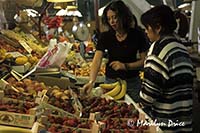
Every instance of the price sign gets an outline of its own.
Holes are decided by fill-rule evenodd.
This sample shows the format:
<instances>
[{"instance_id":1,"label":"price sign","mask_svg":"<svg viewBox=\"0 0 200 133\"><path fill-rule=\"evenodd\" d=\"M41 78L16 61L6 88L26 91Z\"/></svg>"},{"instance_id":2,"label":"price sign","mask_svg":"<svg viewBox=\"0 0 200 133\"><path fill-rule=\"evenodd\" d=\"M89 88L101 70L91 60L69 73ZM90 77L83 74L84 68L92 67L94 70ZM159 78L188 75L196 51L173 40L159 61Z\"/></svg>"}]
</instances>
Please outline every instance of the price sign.
<instances>
[{"instance_id":1,"label":"price sign","mask_svg":"<svg viewBox=\"0 0 200 133\"><path fill-rule=\"evenodd\" d=\"M26 42L22 40L19 40L19 42L25 49L29 54L30 52L31 54L32 50Z\"/></svg>"}]
</instances>

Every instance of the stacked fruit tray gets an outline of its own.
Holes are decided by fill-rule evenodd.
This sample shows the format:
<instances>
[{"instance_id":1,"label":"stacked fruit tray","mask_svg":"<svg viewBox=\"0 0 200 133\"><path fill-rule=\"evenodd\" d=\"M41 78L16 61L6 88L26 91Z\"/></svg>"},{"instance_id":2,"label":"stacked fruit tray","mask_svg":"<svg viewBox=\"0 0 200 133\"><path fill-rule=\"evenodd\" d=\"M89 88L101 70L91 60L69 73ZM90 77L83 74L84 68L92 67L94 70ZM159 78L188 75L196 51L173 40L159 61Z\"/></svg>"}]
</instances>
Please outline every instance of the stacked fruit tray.
<instances>
[{"instance_id":1,"label":"stacked fruit tray","mask_svg":"<svg viewBox=\"0 0 200 133\"><path fill-rule=\"evenodd\" d=\"M123 101L119 101L115 99L96 96L85 97L81 97L78 91L74 88L67 88L63 89L56 86L46 86L45 83L42 83L28 79L25 79L21 81L16 80L11 77L7 77L0 81L5 81L8 83L1 85L0 83L0 88L3 87L3 93L0 93L0 97L6 97L20 99L22 94L24 101L33 102L36 100L32 100L40 95L42 101L37 103L41 104L37 108L39 107L45 111L36 118L41 117L46 118L46 122L40 122L44 125L43 128L47 131L56 132L60 132L64 130L70 132L79 132L81 129L81 132L92 133L103 132L101 133L124 132L151 132L156 132L155 127L151 126L138 125L136 124L138 120L146 120L145 114L138 109L135 104L131 102ZM117 94L126 89L126 83L122 80L118 80L117 82L109 85L107 84L102 84L98 87L106 87L107 91L105 93ZM79 115L76 114L77 110L74 106L75 101L70 90L73 90L77 95L78 100L81 104L82 108ZM96 115L92 117L91 114L95 114ZM32 89L29 88L32 87ZM126 94L125 97L126 100Z\"/></svg>"},{"instance_id":2,"label":"stacked fruit tray","mask_svg":"<svg viewBox=\"0 0 200 133\"><path fill-rule=\"evenodd\" d=\"M44 93L48 88L44 83L36 81L33 81L29 79L24 79L21 81L17 81L14 77L8 75L6 76L0 80L0 89L2 89L5 97L10 98L26 101L32 102L36 102L36 99L39 103L38 98L40 98L44 95L41 93Z\"/></svg>"},{"instance_id":3,"label":"stacked fruit tray","mask_svg":"<svg viewBox=\"0 0 200 133\"><path fill-rule=\"evenodd\" d=\"M35 114L36 113L35 111L36 109L34 108L38 105L37 104L33 102L21 101L15 99L3 98L0 101L0 124L7 125L16 126L20 127L31 128L32 127L36 117Z\"/></svg>"},{"instance_id":4,"label":"stacked fruit tray","mask_svg":"<svg viewBox=\"0 0 200 133\"><path fill-rule=\"evenodd\" d=\"M47 121L43 123L45 126L46 130L52 133L62 132L66 133L75 132L86 132L91 133L92 128L93 124L94 121L92 120L80 118L76 118L66 117L68 116L61 117L53 115L48 115L47 117Z\"/></svg>"},{"instance_id":5,"label":"stacked fruit tray","mask_svg":"<svg viewBox=\"0 0 200 133\"><path fill-rule=\"evenodd\" d=\"M134 105L130 103L129 105L128 103L121 101L117 101L104 98L97 97L93 97L93 98L86 100L87 99L82 99L81 102L83 106L83 116L81 117L85 117L88 118L91 112L92 113L99 112L99 116L97 117L96 118L97 121L104 124L103 128L99 129L102 132L106 133L110 133L116 131L116 132L119 131L124 132L126 131L137 132L135 131L140 132L146 131L146 132L150 130L150 127L145 126L141 125L137 125L133 124L136 123L138 119L143 119L143 115L145 114L140 114L140 112L136 109Z\"/></svg>"},{"instance_id":6,"label":"stacked fruit tray","mask_svg":"<svg viewBox=\"0 0 200 133\"><path fill-rule=\"evenodd\" d=\"M79 113L76 108L75 105L74 99L71 94L71 91L74 90L73 92L76 91L76 88L69 88L72 90L67 89L63 89L57 86L52 86L54 87L49 87L48 91L42 96L45 97L46 97L47 101L45 101L43 100L42 104L45 109L48 110L54 111L53 114L56 114L61 113L59 114L75 117L80 114Z\"/></svg>"}]
</instances>

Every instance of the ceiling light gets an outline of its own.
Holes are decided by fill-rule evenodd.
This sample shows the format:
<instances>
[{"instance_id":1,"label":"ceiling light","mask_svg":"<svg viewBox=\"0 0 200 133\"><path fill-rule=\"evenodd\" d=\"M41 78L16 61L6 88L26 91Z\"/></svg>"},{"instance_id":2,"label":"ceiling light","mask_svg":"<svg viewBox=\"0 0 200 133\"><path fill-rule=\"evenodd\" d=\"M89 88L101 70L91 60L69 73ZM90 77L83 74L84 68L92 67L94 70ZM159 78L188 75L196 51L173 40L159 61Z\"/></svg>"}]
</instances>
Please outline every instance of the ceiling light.
<instances>
[{"instance_id":1,"label":"ceiling light","mask_svg":"<svg viewBox=\"0 0 200 133\"><path fill-rule=\"evenodd\" d=\"M91 24L89 23L88 22L87 27L91 27Z\"/></svg>"}]
</instances>

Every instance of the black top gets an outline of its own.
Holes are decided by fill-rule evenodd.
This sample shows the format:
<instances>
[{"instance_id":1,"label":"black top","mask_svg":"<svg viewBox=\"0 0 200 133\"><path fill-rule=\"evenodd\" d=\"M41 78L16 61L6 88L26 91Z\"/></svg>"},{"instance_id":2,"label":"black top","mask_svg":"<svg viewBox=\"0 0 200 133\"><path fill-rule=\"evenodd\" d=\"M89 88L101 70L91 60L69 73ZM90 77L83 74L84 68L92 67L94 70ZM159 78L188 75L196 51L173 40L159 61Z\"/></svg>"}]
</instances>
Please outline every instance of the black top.
<instances>
[{"instance_id":1,"label":"black top","mask_svg":"<svg viewBox=\"0 0 200 133\"><path fill-rule=\"evenodd\" d=\"M104 32L101 34L99 39L97 45L96 49L104 52L106 48L108 51L108 62L106 66L106 75L108 78L112 78L114 79L118 78L125 79L134 78L132 77L138 76L138 70L127 70L129 71L122 70L116 71L112 69L109 65L112 61L119 61L124 63L128 63L137 61L137 53L146 52L149 47L149 43L148 45L146 37L144 34L141 30L136 28L134 29L131 28L129 31L126 39L120 42L121 41L118 41L115 35L115 32L111 31Z\"/></svg>"}]
</instances>

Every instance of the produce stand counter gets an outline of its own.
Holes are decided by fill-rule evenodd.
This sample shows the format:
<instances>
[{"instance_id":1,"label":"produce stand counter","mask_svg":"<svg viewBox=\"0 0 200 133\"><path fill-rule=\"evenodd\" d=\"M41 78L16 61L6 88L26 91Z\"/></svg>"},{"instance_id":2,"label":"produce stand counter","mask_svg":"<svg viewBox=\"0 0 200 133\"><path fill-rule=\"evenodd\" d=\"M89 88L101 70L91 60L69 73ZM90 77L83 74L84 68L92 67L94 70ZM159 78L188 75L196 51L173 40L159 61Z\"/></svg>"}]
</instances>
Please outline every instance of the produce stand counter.
<instances>
[{"instance_id":1,"label":"produce stand counter","mask_svg":"<svg viewBox=\"0 0 200 133\"><path fill-rule=\"evenodd\" d=\"M70 85L70 83L69 79L65 78L60 78L45 76L40 76L38 75L33 79L40 82L44 82L45 84L50 86L57 85L63 88L63 87L66 88ZM29 127L29 129L21 128L19 128L7 126L0 125L3 128L0 128L0 133L7 133L10 129L11 131L9 132L13 133L12 132L18 133L18 129L19 131L19 132L23 133L24 130L27 133L38 133L39 130L40 132L40 130L35 123L34 123L32 127ZM139 112L139 114L142 114L142 117L146 119L141 119L144 120L149 119L150 121L150 119L141 108L139 108L135 102L127 95L126 94L124 101L123 99L122 103L123 101L129 104L130 103L132 103ZM149 133L154 133L156 131L158 133L162 133L162 132L158 127L154 127L152 128L151 126L151 130L146 131ZM97 130L93 132L93 131L89 130L92 131L89 133L96 133ZM52 82L49 82L50 81Z\"/></svg>"}]
</instances>

